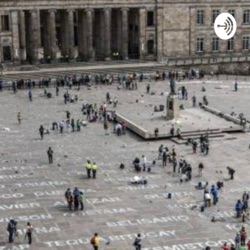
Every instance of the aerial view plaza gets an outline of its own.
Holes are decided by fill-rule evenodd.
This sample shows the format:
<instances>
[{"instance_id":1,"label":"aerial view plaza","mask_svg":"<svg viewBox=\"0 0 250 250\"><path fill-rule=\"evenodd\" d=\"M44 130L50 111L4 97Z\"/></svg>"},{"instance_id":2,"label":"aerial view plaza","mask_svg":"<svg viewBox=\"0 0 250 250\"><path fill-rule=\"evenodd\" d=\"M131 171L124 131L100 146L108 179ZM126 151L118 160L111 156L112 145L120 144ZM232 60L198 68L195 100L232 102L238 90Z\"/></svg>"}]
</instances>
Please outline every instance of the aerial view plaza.
<instances>
[{"instance_id":1,"label":"aerial view plaza","mask_svg":"<svg viewBox=\"0 0 250 250\"><path fill-rule=\"evenodd\" d=\"M250 250L250 221L248 204L250 192L248 169L250 162L250 55L250 1L180 1L160 0L138 1L134 0L56 1L0 1L0 223L0 250L46 249L79 250ZM230 39L220 39L214 29L223 27L222 32L228 31L226 22L214 27L215 20L222 13L228 13L237 23L236 33Z\"/></svg>"}]
</instances>

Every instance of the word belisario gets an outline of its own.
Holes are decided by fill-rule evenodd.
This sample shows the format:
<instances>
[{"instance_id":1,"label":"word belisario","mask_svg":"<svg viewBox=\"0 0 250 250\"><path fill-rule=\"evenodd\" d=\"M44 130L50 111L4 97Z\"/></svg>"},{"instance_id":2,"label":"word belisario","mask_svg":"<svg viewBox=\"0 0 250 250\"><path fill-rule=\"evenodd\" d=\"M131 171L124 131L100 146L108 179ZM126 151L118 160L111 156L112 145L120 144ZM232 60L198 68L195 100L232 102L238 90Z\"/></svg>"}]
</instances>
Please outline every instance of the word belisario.
<instances>
[{"instance_id":1,"label":"word belisario","mask_svg":"<svg viewBox=\"0 0 250 250\"><path fill-rule=\"evenodd\" d=\"M189 220L189 218L188 216L180 215L179 216L175 216L155 218L150 219L146 218L134 220L133 221L129 220L120 221L112 222L106 222L106 225L109 227L118 227L133 226L142 225L157 224L161 223L178 222L185 222Z\"/></svg>"}]
</instances>

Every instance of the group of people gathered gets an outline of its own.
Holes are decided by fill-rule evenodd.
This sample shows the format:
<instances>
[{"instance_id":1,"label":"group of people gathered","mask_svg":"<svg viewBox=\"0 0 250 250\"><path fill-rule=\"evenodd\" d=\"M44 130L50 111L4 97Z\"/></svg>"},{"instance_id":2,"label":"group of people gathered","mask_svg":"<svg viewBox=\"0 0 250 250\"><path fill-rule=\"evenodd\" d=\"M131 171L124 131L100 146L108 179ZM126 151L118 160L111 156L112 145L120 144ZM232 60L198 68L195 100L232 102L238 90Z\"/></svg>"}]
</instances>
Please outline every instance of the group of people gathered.
<instances>
[{"instance_id":1,"label":"group of people gathered","mask_svg":"<svg viewBox=\"0 0 250 250\"><path fill-rule=\"evenodd\" d=\"M69 210L71 211L84 210L84 205L83 200L84 202L84 196L82 191L80 191L76 186L73 191L69 188L66 190L65 194L65 198L67 202Z\"/></svg>"}]
</instances>

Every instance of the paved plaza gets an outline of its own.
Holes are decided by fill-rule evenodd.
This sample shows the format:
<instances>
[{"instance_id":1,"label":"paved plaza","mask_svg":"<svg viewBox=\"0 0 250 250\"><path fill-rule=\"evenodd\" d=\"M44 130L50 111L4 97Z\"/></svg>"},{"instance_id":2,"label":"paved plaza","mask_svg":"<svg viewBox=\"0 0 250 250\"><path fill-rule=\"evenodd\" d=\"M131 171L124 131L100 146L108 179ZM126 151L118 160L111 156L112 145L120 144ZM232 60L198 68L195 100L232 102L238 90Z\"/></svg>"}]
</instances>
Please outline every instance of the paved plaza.
<instances>
[{"instance_id":1,"label":"paved plaza","mask_svg":"<svg viewBox=\"0 0 250 250\"><path fill-rule=\"evenodd\" d=\"M117 136L112 133L105 135L102 122L90 123L79 132L66 132L61 134L57 131L50 130L54 121L58 122L66 118L66 110L70 111L72 119L85 119L81 112L81 107L84 100L99 105L105 101L107 92L118 99L116 111L129 117L137 116L152 117L154 105L165 104L169 88L169 81L149 82L156 95L146 95L146 82L138 83L138 90L117 89L117 84L109 85L94 85L89 88L83 86L79 92L74 88L68 92L79 97L78 103L64 104L63 95L67 89L60 88L60 95L56 97L54 88L49 89L53 96L50 100L43 96L43 89L33 89L33 102L28 101L28 90L21 90L15 94L11 91L0 92L0 203L0 249L29 249L92 250L90 239L96 231L101 236L100 250L125 250L134 249L133 243L136 233L142 233L142 250L187 250L204 249L207 245L216 250L226 241L231 243L242 225L241 220L236 218L234 208L236 201L241 198L244 191L250 191L248 171L250 160L250 133L229 134L222 138L214 138L210 140L210 151L208 156L204 156L199 153L193 155L191 146L178 145L169 140L145 141L130 132L125 135ZM194 93L197 97L197 103L206 95L210 106L227 113L242 113L250 120L249 98L250 92L250 79L238 76L239 92L233 92L233 82L236 77L222 77L218 78L206 77L206 79L177 82L177 87L185 85L188 91L188 101L180 101L186 108L185 112L194 114L199 111L193 110L191 98ZM148 185L129 185L129 180L136 175L130 168L135 157L145 155L150 163L158 158L158 147L162 144L170 149L176 148L177 158L183 158L193 166L193 179L189 182L180 184L180 175L173 175L170 163L164 169L160 160L156 160L156 164L151 173L143 172L139 174L148 180ZM203 203L203 191L194 189L199 181L208 181L211 186L220 180L224 182L224 186L219 193L219 203L200 213L200 207ZM85 193L84 211L69 211L65 200L64 193L68 187L72 188L77 187ZM7 224L11 217L18 221L19 237L12 246L8 243ZM96 179L86 179L85 164L88 158L99 166ZM33 242L30 247L24 239L26 224L29 220L34 227ZM48 165L47 148L52 147L54 154L54 163ZM233 167L236 171L234 180L228 180L227 166ZM51 132L41 140L39 134L40 124ZM202 177L197 177L200 161L205 165ZM17 124L17 111L22 113L22 124ZM250 237L249 218L244 224ZM201 117L202 123L206 127L211 125ZM121 163L125 164L125 170L118 169ZM212 215L220 220L211 223ZM109 123L109 130L113 131L113 124ZM172 199L167 199L168 193L172 193ZM204 84L206 92L200 91ZM155 125L146 124L153 129ZM158 116L165 116L163 111ZM229 123L221 119L221 123ZM107 109L114 109L112 105ZM207 113L203 111L207 118Z\"/></svg>"}]
</instances>

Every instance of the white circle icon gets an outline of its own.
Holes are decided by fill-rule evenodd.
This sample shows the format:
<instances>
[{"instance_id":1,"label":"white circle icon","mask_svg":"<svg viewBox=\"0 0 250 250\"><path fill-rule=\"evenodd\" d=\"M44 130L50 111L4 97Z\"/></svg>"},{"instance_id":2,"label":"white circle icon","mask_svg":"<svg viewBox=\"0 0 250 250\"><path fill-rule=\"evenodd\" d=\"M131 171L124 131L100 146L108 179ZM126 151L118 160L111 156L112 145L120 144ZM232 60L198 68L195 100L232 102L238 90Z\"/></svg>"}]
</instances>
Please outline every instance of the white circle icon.
<instances>
[{"instance_id":1,"label":"white circle icon","mask_svg":"<svg viewBox=\"0 0 250 250\"><path fill-rule=\"evenodd\" d=\"M216 17L214 24L214 30L216 34L219 38L223 40L227 40L233 37L237 29L237 26L235 18L229 13L222 13Z\"/></svg>"}]
</instances>

